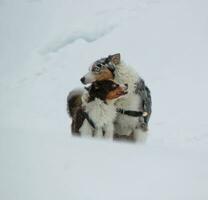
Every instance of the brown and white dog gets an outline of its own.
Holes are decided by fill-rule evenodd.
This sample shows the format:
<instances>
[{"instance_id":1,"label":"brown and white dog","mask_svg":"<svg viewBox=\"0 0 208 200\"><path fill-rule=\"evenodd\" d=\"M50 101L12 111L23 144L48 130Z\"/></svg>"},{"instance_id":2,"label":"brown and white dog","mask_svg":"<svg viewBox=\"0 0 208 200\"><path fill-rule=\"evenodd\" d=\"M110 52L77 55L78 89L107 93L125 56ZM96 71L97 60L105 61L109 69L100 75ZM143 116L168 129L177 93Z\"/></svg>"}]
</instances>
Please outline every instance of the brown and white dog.
<instances>
[{"instance_id":1,"label":"brown and white dog","mask_svg":"<svg viewBox=\"0 0 208 200\"><path fill-rule=\"evenodd\" d=\"M75 90L71 92L68 96L67 101L68 114L72 117L72 123L71 127L74 134L89 135L98 136L113 137L114 129L114 121L117 115L116 108L114 104L115 100L119 99L121 97L126 95L128 86L126 85L118 84L111 80L104 80L100 81L96 81L92 83L92 85L86 88L87 92L80 90Z\"/></svg>"},{"instance_id":2,"label":"brown and white dog","mask_svg":"<svg viewBox=\"0 0 208 200\"><path fill-rule=\"evenodd\" d=\"M151 104L152 106L150 91L141 78L134 70L121 61L119 53L114 55L110 55L106 58L102 58L94 62L90 68L89 72L81 78L81 83L86 84L93 83L94 81L103 80L113 80L120 84L128 84L128 95L121 99L118 99L115 103L117 110L117 116L114 124L115 128L115 136L120 136L124 135L126 136L130 136L134 135L137 130L141 129L145 131L148 130L148 124L151 113ZM148 115L142 116L138 112L141 111L148 113Z\"/></svg>"}]
</instances>

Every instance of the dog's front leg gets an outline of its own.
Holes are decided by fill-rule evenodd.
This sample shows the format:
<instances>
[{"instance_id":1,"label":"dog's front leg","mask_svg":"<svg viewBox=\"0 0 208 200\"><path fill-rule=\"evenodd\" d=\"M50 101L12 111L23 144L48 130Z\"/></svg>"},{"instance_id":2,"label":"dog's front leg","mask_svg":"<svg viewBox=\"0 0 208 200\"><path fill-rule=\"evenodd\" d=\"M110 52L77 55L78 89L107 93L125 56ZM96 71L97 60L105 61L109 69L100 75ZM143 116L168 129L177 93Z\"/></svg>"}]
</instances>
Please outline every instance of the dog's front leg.
<instances>
[{"instance_id":1,"label":"dog's front leg","mask_svg":"<svg viewBox=\"0 0 208 200\"><path fill-rule=\"evenodd\" d=\"M102 129L103 128L97 128L96 126L95 133L95 137L97 137L101 138L103 134Z\"/></svg>"},{"instance_id":2,"label":"dog's front leg","mask_svg":"<svg viewBox=\"0 0 208 200\"><path fill-rule=\"evenodd\" d=\"M82 137L83 136L93 136L94 130L93 129L89 124L87 120L86 120L82 123L84 124L80 127L79 131Z\"/></svg>"},{"instance_id":3,"label":"dog's front leg","mask_svg":"<svg viewBox=\"0 0 208 200\"><path fill-rule=\"evenodd\" d=\"M113 124L108 124L104 126L104 131L105 133L104 137L107 138L113 138L114 131L114 127Z\"/></svg>"}]
</instances>

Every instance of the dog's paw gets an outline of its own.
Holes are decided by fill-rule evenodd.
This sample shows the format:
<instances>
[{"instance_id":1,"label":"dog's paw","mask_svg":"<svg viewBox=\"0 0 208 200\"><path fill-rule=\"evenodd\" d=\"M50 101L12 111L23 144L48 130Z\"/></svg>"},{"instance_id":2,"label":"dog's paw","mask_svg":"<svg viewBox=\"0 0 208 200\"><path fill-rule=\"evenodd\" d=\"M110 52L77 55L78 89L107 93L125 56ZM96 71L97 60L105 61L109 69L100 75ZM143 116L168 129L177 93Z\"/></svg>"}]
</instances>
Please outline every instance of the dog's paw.
<instances>
[{"instance_id":1,"label":"dog's paw","mask_svg":"<svg viewBox=\"0 0 208 200\"><path fill-rule=\"evenodd\" d=\"M146 123L142 123L140 126L141 129L145 132L149 131L148 130L148 125Z\"/></svg>"}]
</instances>

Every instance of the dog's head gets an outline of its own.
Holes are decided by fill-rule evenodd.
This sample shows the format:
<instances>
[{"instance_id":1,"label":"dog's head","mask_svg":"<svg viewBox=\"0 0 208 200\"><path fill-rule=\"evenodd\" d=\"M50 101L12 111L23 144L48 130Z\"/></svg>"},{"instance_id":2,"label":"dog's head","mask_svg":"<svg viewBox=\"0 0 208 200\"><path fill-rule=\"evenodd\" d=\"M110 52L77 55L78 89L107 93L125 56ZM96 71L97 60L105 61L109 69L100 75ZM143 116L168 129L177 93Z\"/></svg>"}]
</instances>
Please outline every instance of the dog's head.
<instances>
[{"instance_id":1,"label":"dog's head","mask_svg":"<svg viewBox=\"0 0 208 200\"><path fill-rule=\"evenodd\" d=\"M115 65L118 65L120 62L120 55L119 53L117 54L107 56L109 57L103 58L102 58L94 62L90 68L90 71L84 76L80 79L83 84L86 84L91 83L95 81L105 80L109 80L114 78Z\"/></svg>"},{"instance_id":2,"label":"dog's head","mask_svg":"<svg viewBox=\"0 0 208 200\"><path fill-rule=\"evenodd\" d=\"M128 85L126 84L124 85L118 84L111 80L100 80L102 81L97 81L93 82L91 86L85 88L88 92L91 99L93 99L97 98L103 100L103 101L116 99L127 94Z\"/></svg>"}]
</instances>

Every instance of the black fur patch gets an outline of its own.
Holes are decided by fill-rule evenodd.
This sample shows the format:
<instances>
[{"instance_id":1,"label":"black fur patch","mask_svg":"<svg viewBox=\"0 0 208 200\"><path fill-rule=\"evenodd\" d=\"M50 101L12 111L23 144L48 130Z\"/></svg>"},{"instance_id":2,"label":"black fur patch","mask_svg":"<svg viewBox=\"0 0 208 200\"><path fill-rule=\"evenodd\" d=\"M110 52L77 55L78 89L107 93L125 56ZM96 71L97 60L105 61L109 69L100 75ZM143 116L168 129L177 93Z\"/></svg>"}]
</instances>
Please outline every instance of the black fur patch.
<instances>
[{"instance_id":1,"label":"black fur patch","mask_svg":"<svg viewBox=\"0 0 208 200\"><path fill-rule=\"evenodd\" d=\"M89 94L90 98L90 101L92 101L96 98L98 98L104 101L106 100L106 96L110 93L109 92L114 90L118 87L120 86L114 82L110 80L103 80L101 81L96 81L93 83L92 84L88 89Z\"/></svg>"}]
</instances>

